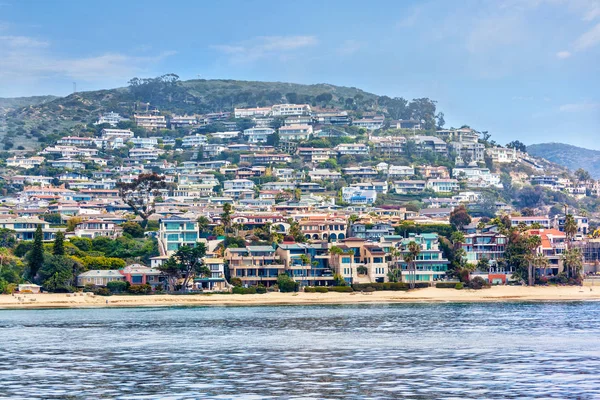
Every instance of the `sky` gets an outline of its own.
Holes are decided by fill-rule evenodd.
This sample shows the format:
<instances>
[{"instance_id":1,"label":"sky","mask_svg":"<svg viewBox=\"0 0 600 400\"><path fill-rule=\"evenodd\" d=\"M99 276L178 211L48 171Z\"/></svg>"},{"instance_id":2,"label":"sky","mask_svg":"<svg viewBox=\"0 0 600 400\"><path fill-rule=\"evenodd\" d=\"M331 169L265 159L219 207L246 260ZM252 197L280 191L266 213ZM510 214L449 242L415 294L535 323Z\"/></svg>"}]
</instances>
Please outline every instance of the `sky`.
<instances>
[{"instance_id":1,"label":"sky","mask_svg":"<svg viewBox=\"0 0 600 400\"><path fill-rule=\"evenodd\" d=\"M487 130L498 143L520 140L527 144L556 141L600 150L600 0L444 0L422 1L397 0L353 1L272 1L120 0L86 1L0 0L0 98L48 94L65 95L72 93L74 81L80 91L126 86L131 77L151 77L174 72L182 79L230 79L332 84L357 87L376 94L409 99L427 97L437 101L439 110L444 113L447 127L467 124L476 130Z\"/></svg>"}]
</instances>

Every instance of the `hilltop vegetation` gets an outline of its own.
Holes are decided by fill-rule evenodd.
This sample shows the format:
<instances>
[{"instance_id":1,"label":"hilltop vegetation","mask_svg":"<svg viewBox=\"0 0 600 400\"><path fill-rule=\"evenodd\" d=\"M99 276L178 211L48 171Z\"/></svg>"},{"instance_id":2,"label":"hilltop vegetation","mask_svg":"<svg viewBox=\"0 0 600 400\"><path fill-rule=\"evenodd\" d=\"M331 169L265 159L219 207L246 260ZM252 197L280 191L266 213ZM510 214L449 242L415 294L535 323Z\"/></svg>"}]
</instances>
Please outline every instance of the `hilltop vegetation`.
<instances>
[{"instance_id":1,"label":"hilltop vegetation","mask_svg":"<svg viewBox=\"0 0 600 400\"><path fill-rule=\"evenodd\" d=\"M527 147L528 153L534 156L543 158L550 161L568 168L573 171L581 168L588 171L593 178L600 179L600 151L587 149L562 143L544 143L531 145Z\"/></svg>"},{"instance_id":2,"label":"hilltop vegetation","mask_svg":"<svg viewBox=\"0 0 600 400\"><path fill-rule=\"evenodd\" d=\"M426 127L433 128L440 114L436 115L436 102L426 98L410 100L380 96L355 88L323 84L308 85L278 82L265 82L226 80L199 80L179 81L178 75L169 74L147 79L132 78L128 87L114 89L75 93L68 96L12 110L6 115L6 137L14 143L14 149L19 145L29 148L35 145L35 139L52 134L77 134L104 112L115 111L126 117L147 109L157 109L164 114L204 114L214 112L232 111L236 107L259 107L282 103L305 103L329 109L338 108L348 109L357 117L368 111L384 112L391 119L406 119L413 118L425 121Z\"/></svg>"},{"instance_id":3,"label":"hilltop vegetation","mask_svg":"<svg viewBox=\"0 0 600 400\"><path fill-rule=\"evenodd\" d=\"M53 100L58 98L55 96L48 95L46 96L34 96L28 97L6 98L0 98L0 115L5 112L22 107L33 106L40 104L46 103Z\"/></svg>"}]
</instances>

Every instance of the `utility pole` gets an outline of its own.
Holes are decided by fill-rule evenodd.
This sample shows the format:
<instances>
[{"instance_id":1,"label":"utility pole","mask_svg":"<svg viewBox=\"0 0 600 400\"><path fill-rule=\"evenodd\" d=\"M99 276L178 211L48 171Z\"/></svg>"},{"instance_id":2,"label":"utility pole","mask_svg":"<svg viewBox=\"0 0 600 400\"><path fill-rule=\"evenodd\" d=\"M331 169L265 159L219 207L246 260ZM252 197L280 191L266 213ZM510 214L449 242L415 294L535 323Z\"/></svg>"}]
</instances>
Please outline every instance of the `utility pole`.
<instances>
[{"instance_id":1,"label":"utility pole","mask_svg":"<svg viewBox=\"0 0 600 400\"><path fill-rule=\"evenodd\" d=\"M77 89L76 82L73 82L73 94L77 93Z\"/></svg>"}]
</instances>

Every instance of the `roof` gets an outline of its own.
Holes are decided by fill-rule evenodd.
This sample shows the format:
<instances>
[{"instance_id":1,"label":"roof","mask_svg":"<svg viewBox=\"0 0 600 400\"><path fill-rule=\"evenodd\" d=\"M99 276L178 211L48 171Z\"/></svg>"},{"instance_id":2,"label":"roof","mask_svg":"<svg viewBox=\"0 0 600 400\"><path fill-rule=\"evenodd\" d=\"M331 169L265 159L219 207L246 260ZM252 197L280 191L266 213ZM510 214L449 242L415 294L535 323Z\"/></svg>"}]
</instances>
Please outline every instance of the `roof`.
<instances>
[{"instance_id":1,"label":"roof","mask_svg":"<svg viewBox=\"0 0 600 400\"><path fill-rule=\"evenodd\" d=\"M269 246L247 246L247 250L253 252L271 252L276 250L273 247Z\"/></svg>"},{"instance_id":2,"label":"roof","mask_svg":"<svg viewBox=\"0 0 600 400\"><path fill-rule=\"evenodd\" d=\"M123 275L117 270L90 270L85 272L78 275L80 277L107 277L105 278L114 277L123 277Z\"/></svg>"}]
</instances>

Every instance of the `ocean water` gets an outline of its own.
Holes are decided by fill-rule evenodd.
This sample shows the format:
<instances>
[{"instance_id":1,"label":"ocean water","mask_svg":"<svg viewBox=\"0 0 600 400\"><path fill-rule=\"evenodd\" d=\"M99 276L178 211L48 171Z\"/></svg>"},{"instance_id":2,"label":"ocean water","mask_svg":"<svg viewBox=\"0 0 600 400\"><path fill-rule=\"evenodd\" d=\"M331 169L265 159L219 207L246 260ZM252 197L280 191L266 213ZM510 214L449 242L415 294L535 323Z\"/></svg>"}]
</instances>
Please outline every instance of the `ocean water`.
<instances>
[{"instance_id":1,"label":"ocean water","mask_svg":"<svg viewBox=\"0 0 600 400\"><path fill-rule=\"evenodd\" d=\"M525 399L529 398L600 399L600 302L570 302L562 303L419 304L332 306L221 307L42 310L0 310L0 398L35 399L148 399L326 398L363 399Z\"/></svg>"}]
</instances>

